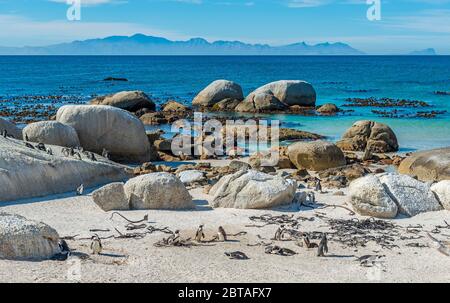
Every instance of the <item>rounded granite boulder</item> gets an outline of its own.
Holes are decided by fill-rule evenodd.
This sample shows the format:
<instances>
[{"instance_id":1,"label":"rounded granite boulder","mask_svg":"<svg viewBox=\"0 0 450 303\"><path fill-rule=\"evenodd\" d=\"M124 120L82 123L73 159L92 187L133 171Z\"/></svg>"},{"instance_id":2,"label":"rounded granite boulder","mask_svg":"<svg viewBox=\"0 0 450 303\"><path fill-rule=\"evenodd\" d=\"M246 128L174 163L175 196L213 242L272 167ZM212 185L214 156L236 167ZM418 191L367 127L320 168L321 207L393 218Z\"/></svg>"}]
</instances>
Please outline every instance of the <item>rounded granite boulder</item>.
<instances>
[{"instance_id":1,"label":"rounded granite boulder","mask_svg":"<svg viewBox=\"0 0 450 303\"><path fill-rule=\"evenodd\" d=\"M304 169L316 171L322 171L331 168L340 167L346 165L345 157L342 151L333 143L319 140L318 141L308 142L298 142L289 146L287 151L290 161L299 169Z\"/></svg>"},{"instance_id":2,"label":"rounded granite boulder","mask_svg":"<svg viewBox=\"0 0 450 303\"><path fill-rule=\"evenodd\" d=\"M28 141L33 142L68 147L76 147L80 146L80 142L76 131L73 127L61 123L56 121L42 121L29 124L23 129L23 137L28 139Z\"/></svg>"},{"instance_id":3,"label":"rounded granite boulder","mask_svg":"<svg viewBox=\"0 0 450 303\"><path fill-rule=\"evenodd\" d=\"M216 80L210 84L205 88L193 99L192 103L194 106L207 107L211 107L217 103L226 99L233 100L235 99L240 100L244 100L242 89L240 85L234 82L226 80Z\"/></svg>"}]
</instances>

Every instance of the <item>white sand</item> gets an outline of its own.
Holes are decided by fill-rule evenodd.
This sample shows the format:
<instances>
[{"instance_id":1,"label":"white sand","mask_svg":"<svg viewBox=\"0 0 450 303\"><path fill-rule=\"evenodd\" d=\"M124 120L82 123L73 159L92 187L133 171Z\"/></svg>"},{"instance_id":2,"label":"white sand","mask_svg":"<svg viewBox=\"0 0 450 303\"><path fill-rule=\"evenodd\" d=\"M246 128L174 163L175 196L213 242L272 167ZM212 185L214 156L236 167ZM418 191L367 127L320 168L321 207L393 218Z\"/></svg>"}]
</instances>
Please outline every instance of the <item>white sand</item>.
<instances>
[{"instance_id":1,"label":"white sand","mask_svg":"<svg viewBox=\"0 0 450 303\"><path fill-rule=\"evenodd\" d=\"M248 227L244 225L255 223L248 220L249 216L270 213L275 215L286 214L307 217L314 216L316 211L306 208L299 212L287 208L276 211L258 210L210 209L207 204L208 196L203 194L201 189L195 189L190 191L198 205L196 211L130 211L121 213L131 219L138 220L148 213L150 221L155 222L155 226L181 230L182 238L193 237L196 227L201 223L205 224L207 238L213 237L221 224L229 234L247 231L246 236L232 237L232 241L225 243L214 243L188 248L175 247L165 248L154 247L153 243L168 235L160 233L149 235L143 239L111 239L103 241L105 256L92 256L83 260L75 256L68 261L21 262L0 260L0 282L100 282L450 282L450 258L438 252L427 238L412 241L398 241L399 249L383 249L376 245L360 248L342 248L340 243L329 241L330 257L316 258L316 249L310 250L296 246L294 242L275 242L280 246L293 249L298 255L287 257L265 254L263 246L250 247L246 245L258 242L257 234L270 240L277 228L273 225L262 228ZM110 220L111 213L105 213L93 203L91 196L76 197L68 195L60 195L51 199L36 199L1 205L0 211L20 214L29 218L42 221L57 229L61 236L71 236L90 237L89 229L111 229L112 232L99 233L102 237L113 234L115 226L123 233L126 222L118 217ZM443 220L450 222L450 211L421 214L413 218L393 220L399 225L422 224L425 230L432 230L437 225L444 225ZM386 256L381 266L366 268L361 266L354 258L375 252ZM327 222L317 218L315 221L302 223L302 231L328 231ZM68 241L70 247L77 250L76 255L89 252L90 240ZM339 197L328 194L318 195L318 202L328 204L344 204L347 197ZM319 211L330 217L352 218L347 210L328 208ZM223 252L238 250L246 253L251 259L245 261L228 259ZM415 248L404 246L410 242L429 244L430 248ZM443 233L435 236L440 239L450 239L450 230L443 229ZM82 271L80 276L67 274L79 267Z\"/></svg>"}]
</instances>

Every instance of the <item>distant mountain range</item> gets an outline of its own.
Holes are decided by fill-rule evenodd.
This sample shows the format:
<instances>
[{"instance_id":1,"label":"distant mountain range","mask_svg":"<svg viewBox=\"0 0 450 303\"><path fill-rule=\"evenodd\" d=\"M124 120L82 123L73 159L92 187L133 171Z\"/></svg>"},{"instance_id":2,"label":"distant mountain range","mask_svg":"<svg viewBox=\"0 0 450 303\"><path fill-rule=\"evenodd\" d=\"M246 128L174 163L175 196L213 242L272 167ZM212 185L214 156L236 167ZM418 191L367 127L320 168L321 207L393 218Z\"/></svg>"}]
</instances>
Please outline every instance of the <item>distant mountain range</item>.
<instances>
[{"instance_id":1,"label":"distant mountain range","mask_svg":"<svg viewBox=\"0 0 450 303\"><path fill-rule=\"evenodd\" d=\"M141 34L137 34L132 36L113 36L100 39L92 39L81 41L77 41L40 47L0 47L0 55L363 55L364 53L344 43L324 43L313 45L309 45L304 42L297 43L281 46L271 46L267 44L250 44L237 41L216 41L211 43L204 39L200 38L195 38L185 41L174 41L160 37L148 36Z\"/></svg>"}]
</instances>

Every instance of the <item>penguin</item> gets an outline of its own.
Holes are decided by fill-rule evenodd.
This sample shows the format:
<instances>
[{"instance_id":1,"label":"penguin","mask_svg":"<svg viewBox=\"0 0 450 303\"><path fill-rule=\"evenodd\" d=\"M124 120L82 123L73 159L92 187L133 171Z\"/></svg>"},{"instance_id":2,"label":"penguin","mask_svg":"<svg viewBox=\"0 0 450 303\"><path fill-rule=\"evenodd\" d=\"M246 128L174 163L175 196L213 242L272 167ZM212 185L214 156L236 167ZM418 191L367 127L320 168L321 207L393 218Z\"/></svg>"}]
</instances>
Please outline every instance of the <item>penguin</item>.
<instances>
[{"instance_id":1,"label":"penguin","mask_svg":"<svg viewBox=\"0 0 450 303\"><path fill-rule=\"evenodd\" d=\"M46 147L45 147L44 143L40 142L36 147L38 150L42 151L46 151Z\"/></svg>"},{"instance_id":2,"label":"penguin","mask_svg":"<svg viewBox=\"0 0 450 303\"><path fill-rule=\"evenodd\" d=\"M285 225L280 225L280 226L275 233L274 240L278 240L278 241L282 240L282 236L285 230Z\"/></svg>"},{"instance_id":3,"label":"penguin","mask_svg":"<svg viewBox=\"0 0 450 303\"><path fill-rule=\"evenodd\" d=\"M321 194L322 190L321 181L320 179L317 179L315 185L315 191L320 192Z\"/></svg>"},{"instance_id":4,"label":"penguin","mask_svg":"<svg viewBox=\"0 0 450 303\"><path fill-rule=\"evenodd\" d=\"M303 235L303 240L305 244L306 248L315 248L319 246L315 243L311 243L308 235L306 233L304 234Z\"/></svg>"},{"instance_id":5,"label":"penguin","mask_svg":"<svg viewBox=\"0 0 450 303\"><path fill-rule=\"evenodd\" d=\"M195 239L197 242L201 242L204 237L205 239L205 235L203 229L204 225L203 224L199 226L196 232Z\"/></svg>"},{"instance_id":6,"label":"penguin","mask_svg":"<svg viewBox=\"0 0 450 303\"><path fill-rule=\"evenodd\" d=\"M328 242L326 234L324 233L322 236L320 243L319 243L317 255L319 257L324 257L327 252L328 254Z\"/></svg>"},{"instance_id":7,"label":"penguin","mask_svg":"<svg viewBox=\"0 0 450 303\"><path fill-rule=\"evenodd\" d=\"M168 244L169 244L176 246L179 242L180 236L179 234L180 232L181 231L177 230L170 236L169 236L167 240Z\"/></svg>"},{"instance_id":8,"label":"penguin","mask_svg":"<svg viewBox=\"0 0 450 303\"><path fill-rule=\"evenodd\" d=\"M90 152L92 153L89 154L90 160L94 161L98 161L97 160L94 153Z\"/></svg>"},{"instance_id":9,"label":"penguin","mask_svg":"<svg viewBox=\"0 0 450 303\"><path fill-rule=\"evenodd\" d=\"M218 237L219 241L221 241L226 242L227 240L227 235L223 227L221 226L219 226L218 231Z\"/></svg>"},{"instance_id":10,"label":"penguin","mask_svg":"<svg viewBox=\"0 0 450 303\"><path fill-rule=\"evenodd\" d=\"M25 142L28 142L29 140L29 138L27 134L25 134Z\"/></svg>"},{"instance_id":11,"label":"penguin","mask_svg":"<svg viewBox=\"0 0 450 303\"><path fill-rule=\"evenodd\" d=\"M53 152L51 148L47 148L47 150L46 151L48 155L53 155Z\"/></svg>"},{"instance_id":12,"label":"penguin","mask_svg":"<svg viewBox=\"0 0 450 303\"><path fill-rule=\"evenodd\" d=\"M81 196L82 195L83 195L84 190L84 186L82 183L77 189L76 191L77 195Z\"/></svg>"},{"instance_id":13,"label":"penguin","mask_svg":"<svg viewBox=\"0 0 450 303\"><path fill-rule=\"evenodd\" d=\"M307 195L307 203L311 205L314 204L315 204L316 200L315 201L315 196L314 192L309 192Z\"/></svg>"},{"instance_id":14,"label":"penguin","mask_svg":"<svg viewBox=\"0 0 450 303\"><path fill-rule=\"evenodd\" d=\"M109 160L109 152L104 148L102 152L102 157L103 157Z\"/></svg>"},{"instance_id":15,"label":"penguin","mask_svg":"<svg viewBox=\"0 0 450 303\"><path fill-rule=\"evenodd\" d=\"M82 157L80 153L79 152L75 152L74 155L74 156L78 157L79 160L82 160Z\"/></svg>"},{"instance_id":16,"label":"penguin","mask_svg":"<svg viewBox=\"0 0 450 303\"><path fill-rule=\"evenodd\" d=\"M58 246L60 250L61 254L66 255L66 257L69 257L71 255L71 251L67 243L64 239L60 239L58 242Z\"/></svg>"},{"instance_id":17,"label":"penguin","mask_svg":"<svg viewBox=\"0 0 450 303\"><path fill-rule=\"evenodd\" d=\"M100 237L97 235L95 235L91 237L91 243L90 247L92 252L92 254L101 254L102 250L102 245Z\"/></svg>"},{"instance_id":18,"label":"penguin","mask_svg":"<svg viewBox=\"0 0 450 303\"><path fill-rule=\"evenodd\" d=\"M1 133L4 138L7 138L7 130L6 129L1 132L3 133Z\"/></svg>"},{"instance_id":19,"label":"penguin","mask_svg":"<svg viewBox=\"0 0 450 303\"><path fill-rule=\"evenodd\" d=\"M63 148L62 150L62 154L66 157L68 157L70 153L68 148Z\"/></svg>"}]
</instances>

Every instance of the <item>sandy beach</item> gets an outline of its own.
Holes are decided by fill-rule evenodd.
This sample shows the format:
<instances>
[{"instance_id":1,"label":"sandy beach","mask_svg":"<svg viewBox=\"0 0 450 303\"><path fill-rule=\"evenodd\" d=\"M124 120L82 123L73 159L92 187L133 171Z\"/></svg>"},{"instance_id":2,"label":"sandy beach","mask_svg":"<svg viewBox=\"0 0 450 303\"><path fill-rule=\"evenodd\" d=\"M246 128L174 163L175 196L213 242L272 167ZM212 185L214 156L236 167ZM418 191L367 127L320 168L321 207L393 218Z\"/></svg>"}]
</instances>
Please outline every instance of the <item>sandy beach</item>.
<instances>
[{"instance_id":1,"label":"sandy beach","mask_svg":"<svg viewBox=\"0 0 450 303\"><path fill-rule=\"evenodd\" d=\"M329 240L329 253L324 257L316 257L317 250L298 246L296 241L272 241L277 225L269 225L259 228L248 225L264 225L260 222L251 221L248 217L269 214L274 216L287 215L299 220L301 232L331 232L328 219L368 219L357 215L352 215L347 209L330 207L321 209L312 209L303 207L299 210L293 205L270 210L212 209L207 205L212 196L204 194L202 188L190 189L197 209L190 211L169 211L157 210L125 211L119 212L131 220L141 220L146 213L149 217L147 226L168 227L171 231L179 229L181 238L193 238L198 224L205 224L206 241L216 235L218 226L222 225L228 234L236 234L244 231L246 234L228 238L227 242L202 243L191 247L155 247L154 243L169 235L159 232L149 234L141 239L103 239L103 255L90 255L89 238L93 229L110 230L106 232L97 232L102 238L117 234L115 228L122 233L127 233L124 227L128 222L116 215L111 219L112 212L103 212L93 201L89 190L84 196L77 196L73 193L9 203L3 203L0 210L44 222L55 228L62 237L77 237L67 241L74 254L66 261L48 261L36 262L0 260L0 282L200 282L339 282L448 282L450 278L450 259L438 251L426 234L440 226L439 234L433 234L436 238L444 240L450 236L450 229L444 227L444 220L450 221L450 212L446 210L421 214L412 218L388 220L396 225L395 247L391 249L384 248L373 242L369 242L366 247L347 247L333 240ZM346 205L347 196L334 196L335 189L316 196L318 205ZM292 256L266 255L263 245L258 245L272 243L279 246L292 249L298 254ZM371 267L362 266L357 258L366 255L384 255ZM224 252L243 251L250 260L233 260L228 258ZM407 227L415 229L419 223L422 227L415 233L407 232ZM401 236L409 239L400 240Z\"/></svg>"}]
</instances>

